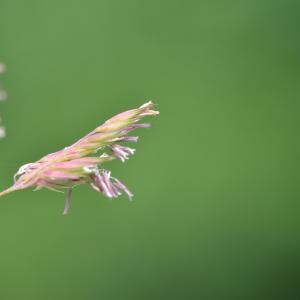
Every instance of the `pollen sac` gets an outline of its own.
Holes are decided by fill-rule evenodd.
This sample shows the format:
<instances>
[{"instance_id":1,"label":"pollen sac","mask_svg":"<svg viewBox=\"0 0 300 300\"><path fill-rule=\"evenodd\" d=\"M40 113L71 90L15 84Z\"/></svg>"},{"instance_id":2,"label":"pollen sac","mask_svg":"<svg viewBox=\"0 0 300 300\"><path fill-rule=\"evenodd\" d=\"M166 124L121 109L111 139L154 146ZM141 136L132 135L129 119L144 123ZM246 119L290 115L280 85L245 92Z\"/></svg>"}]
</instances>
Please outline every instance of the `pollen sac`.
<instances>
[{"instance_id":1,"label":"pollen sac","mask_svg":"<svg viewBox=\"0 0 300 300\"><path fill-rule=\"evenodd\" d=\"M115 144L111 146L111 148L113 155L119 159L123 162L125 162L125 160L129 159L129 155L133 155L135 151L135 149L123 146L117 145L119 144Z\"/></svg>"}]
</instances>

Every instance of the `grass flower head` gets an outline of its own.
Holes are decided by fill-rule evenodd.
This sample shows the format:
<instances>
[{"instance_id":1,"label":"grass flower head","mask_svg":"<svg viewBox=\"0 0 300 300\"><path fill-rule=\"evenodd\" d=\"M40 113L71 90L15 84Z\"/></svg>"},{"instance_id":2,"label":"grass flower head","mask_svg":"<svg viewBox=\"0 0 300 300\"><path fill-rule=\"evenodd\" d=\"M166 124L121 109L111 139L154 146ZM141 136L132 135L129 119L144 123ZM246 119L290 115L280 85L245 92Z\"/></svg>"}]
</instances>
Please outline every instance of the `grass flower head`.
<instances>
[{"instance_id":1,"label":"grass flower head","mask_svg":"<svg viewBox=\"0 0 300 300\"><path fill-rule=\"evenodd\" d=\"M56 191L67 190L64 213L67 214L70 207L72 190L76 186L82 184L89 184L93 189L109 198L116 198L122 194L126 195L131 199L133 195L126 186L122 182L111 175L111 172L103 168L103 164L114 159L118 159L124 162L135 152L135 149L119 144L123 142L137 142L139 137L129 135L130 132L137 128L147 128L151 125L147 123L137 123L146 116L154 116L160 113L152 109L154 104L150 101L139 107L116 115L72 145L57 152L46 155L36 162L27 164L21 167L15 175L13 186L0 193L0 196L19 190L33 187L37 189L45 188Z\"/></svg>"}]
</instances>

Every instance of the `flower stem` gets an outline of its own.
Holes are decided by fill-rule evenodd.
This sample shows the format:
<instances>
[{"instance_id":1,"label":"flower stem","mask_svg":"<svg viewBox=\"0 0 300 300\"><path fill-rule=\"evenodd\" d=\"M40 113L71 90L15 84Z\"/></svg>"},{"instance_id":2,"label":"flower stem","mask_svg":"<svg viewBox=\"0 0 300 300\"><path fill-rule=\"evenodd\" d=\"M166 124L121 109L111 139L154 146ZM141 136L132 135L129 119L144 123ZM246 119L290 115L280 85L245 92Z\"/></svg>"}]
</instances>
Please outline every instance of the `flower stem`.
<instances>
[{"instance_id":1,"label":"flower stem","mask_svg":"<svg viewBox=\"0 0 300 300\"><path fill-rule=\"evenodd\" d=\"M72 192L72 188L69 188L67 192L66 198L65 200L65 204L64 208L63 215L67 215L71 205L71 198Z\"/></svg>"}]
</instances>

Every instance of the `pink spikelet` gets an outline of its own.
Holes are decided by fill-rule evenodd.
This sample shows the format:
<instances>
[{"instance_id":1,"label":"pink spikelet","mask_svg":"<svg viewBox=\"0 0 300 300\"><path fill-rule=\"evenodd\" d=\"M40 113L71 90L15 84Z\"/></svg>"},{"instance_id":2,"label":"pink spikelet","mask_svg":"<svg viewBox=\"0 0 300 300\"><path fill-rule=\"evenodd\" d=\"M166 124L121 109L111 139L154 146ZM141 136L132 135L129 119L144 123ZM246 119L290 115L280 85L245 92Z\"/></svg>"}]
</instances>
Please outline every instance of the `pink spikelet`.
<instances>
[{"instance_id":1,"label":"pink spikelet","mask_svg":"<svg viewBox=\"0 0 300 300\"><path fill-rule=\"evenodd\" d=\"M135 149L118 144L122 142L137 142L139 137L127 135L136 128L149 128L149 124L142 124L138 123L144 116L154 116L160 113L152 109L155 105L150 101L137 108L121 113L113 117L82 138L72 145L57 152L46 155L36 162L27 164L21 167L14 176L14 185L0 193L0 196L19 190L33 187L37 189L45 188L56 191L67 190L64 210L63 214L67 214L71 204L72 189L76 186L82 184L89 184L93 189L111 199L116 198L122 194L126 194L130 200L134 196L125 185L119 180L111 176L111 172L103 169L102 164L116 158L124 162L135 152Z\"/></svg>"}]
</instances>

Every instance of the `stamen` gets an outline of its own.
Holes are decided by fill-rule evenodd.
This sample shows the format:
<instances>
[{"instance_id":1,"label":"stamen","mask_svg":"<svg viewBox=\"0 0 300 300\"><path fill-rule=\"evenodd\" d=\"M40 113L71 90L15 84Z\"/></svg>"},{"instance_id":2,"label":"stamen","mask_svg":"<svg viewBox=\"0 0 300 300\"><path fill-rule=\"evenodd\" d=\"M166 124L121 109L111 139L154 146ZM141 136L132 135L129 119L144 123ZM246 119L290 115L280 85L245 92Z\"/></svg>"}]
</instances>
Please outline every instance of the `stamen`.
<instances>
[{"instance_id":1,"label":"stamen","mask_svg":"<svg viewBox=\"0 0 300 300\"><path fill-rule=\"evenodd\" d=\"M130 202L132 199L133 195L129 190L122 182L115 178L112 179L115 181L115 186L116 186L121 190L125 192L129 198Z\"/></svg>"}]
</instances>

